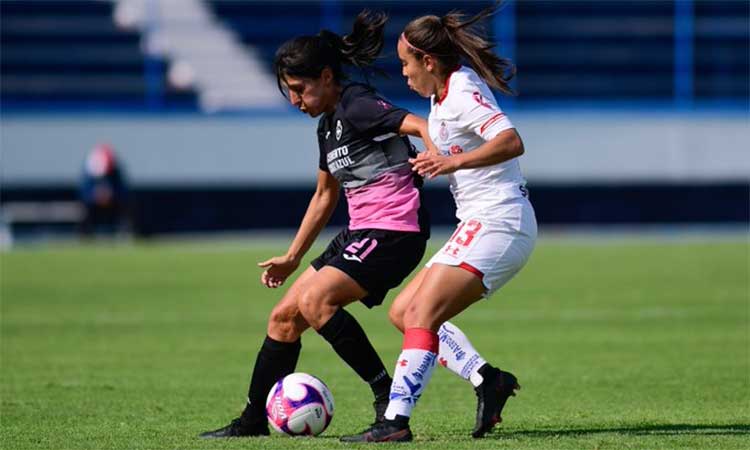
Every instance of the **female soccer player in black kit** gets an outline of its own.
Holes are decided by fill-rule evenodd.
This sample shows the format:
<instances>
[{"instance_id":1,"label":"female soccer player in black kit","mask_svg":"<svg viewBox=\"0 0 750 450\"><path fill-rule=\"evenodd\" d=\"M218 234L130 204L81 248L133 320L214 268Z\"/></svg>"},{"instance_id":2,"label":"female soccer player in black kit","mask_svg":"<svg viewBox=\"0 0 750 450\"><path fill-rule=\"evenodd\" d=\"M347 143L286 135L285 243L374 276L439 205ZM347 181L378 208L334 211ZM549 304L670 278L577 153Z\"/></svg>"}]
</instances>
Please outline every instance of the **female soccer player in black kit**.
<instances>
[{"instance_id":1,"label":"female soccer player in black kit","mask_svg":"<svg viewBox=\"0 0 750 450\"><path fill-rule=\"evenodd\" d=\"M320 117L317 133L320 155L317 186L298 231L286 254L258 263L263 269L260 281L269 288L278 288L298 267L301 260L332 215L342 186L347 197L350 223L296 280L270 313L266 337L258 353L250 384L246 408L239 417L223 428L201 434L205 438L269 435L264 401L274 383L295 370L301 347L300 335L310 327L314 328L372 389L377 423L383 420L392 380L357 320L343 308L357 299L369 307L381 304L388 290L398 286L416 267L422 258L429 235L429 224L421 202L421 178L412 171L407 159L416 156L406 135L427 138L427 121L389 103L368 85L347 82L342 65L364 68L372 64L382 48L386 16L362 12L355 19L352 33L343 37L325 30L316 35L295 38L282 45L276 53L274 64L280 89L293 105L311 117Z\"/></svg>"}]
</instances>

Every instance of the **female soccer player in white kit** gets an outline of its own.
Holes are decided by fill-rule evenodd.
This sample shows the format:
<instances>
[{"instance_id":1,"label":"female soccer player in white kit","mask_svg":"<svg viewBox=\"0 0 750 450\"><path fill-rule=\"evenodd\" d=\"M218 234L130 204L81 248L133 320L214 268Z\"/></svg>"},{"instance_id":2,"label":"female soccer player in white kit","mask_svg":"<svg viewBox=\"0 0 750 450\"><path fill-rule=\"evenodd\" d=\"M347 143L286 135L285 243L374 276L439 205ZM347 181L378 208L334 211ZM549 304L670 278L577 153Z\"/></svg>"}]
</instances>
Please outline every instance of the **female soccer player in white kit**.
<instances>
[{"instance_id":1,"label":"female soccer player in white kit","mask_svg":"<svg viewBox=\"0 0 750 450\"><path fill-rule=\"evenodd\" d=\"M400 38L397 50L409 87L424 97L430 97L429 135L439 152L426 152L411 160L414 170L429 178L441 175L448 175L460 222L453 234L393 303L390 319L405 331L402 350L397 362L384 422L348 439L369 442L412 440L408 422L412 410L431 377L438 355L439 341L438 332L445 322L482 298L487 298L511 279L526 263L535 245L537 226L534 211L529 201L517 157L524 153L523 143L509 119L498 106L489 86L510 94L508 83L513 74L512 64L491 52L492 46L472 26L496 11L492 6L467 21L457 12L442 17L424 16L409 22ZM477 386L487 376L499 377L497 410L483 412L484 419L473 432L473 437L481 437L501 420L500 414L507 399L519 387L515 375L502 371L487 373L474 366L471 380ZM472 66L460 65L463 59Z\"/></svg>"}]
</instances>

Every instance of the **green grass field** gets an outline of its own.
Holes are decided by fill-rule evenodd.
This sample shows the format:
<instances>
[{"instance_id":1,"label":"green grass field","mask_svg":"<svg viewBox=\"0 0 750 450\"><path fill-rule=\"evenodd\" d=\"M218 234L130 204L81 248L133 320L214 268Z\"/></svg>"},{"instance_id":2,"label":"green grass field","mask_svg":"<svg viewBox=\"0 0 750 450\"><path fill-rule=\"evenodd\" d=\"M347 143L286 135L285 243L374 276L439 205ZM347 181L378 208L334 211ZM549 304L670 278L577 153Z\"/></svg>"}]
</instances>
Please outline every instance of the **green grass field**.
<instances>
[{"instance_id":1,"label":"green grass field","mask_svg":"<svg viewBox=\"0 0 750 450\"><path fill-rule=\"evenodd\" d=\"M750 447L750 381L748 325L748 244L740 236L736 242L696 242L541 240L526 270L489 301L474 306L457 320L487 359L516 373L524 389L507 403L502 426L482 441L469 438L476 403L470 384L439 368L411 419L416 442L377 448L476 449L502 448L595 449L620 448L669 449L722 449ZM103 245L30 249L0 254L2 293L1 449L107 449L344 448L337 436L362 429L371 420L370 391L315 333L306 334L298 370L318 375L332 388L337 412L329 429L319 438L291 440L283 437L205 441L196 438L197 433L223 425L243 408L250 370L263 337L268 313L281 292L262 288L255 263L282 250L280 245L237 243ZM386 321L386 306L370 311L357 304L349 310L361 321L390 370L400 350L401 337Z\"/></svg>"}]
</instances>

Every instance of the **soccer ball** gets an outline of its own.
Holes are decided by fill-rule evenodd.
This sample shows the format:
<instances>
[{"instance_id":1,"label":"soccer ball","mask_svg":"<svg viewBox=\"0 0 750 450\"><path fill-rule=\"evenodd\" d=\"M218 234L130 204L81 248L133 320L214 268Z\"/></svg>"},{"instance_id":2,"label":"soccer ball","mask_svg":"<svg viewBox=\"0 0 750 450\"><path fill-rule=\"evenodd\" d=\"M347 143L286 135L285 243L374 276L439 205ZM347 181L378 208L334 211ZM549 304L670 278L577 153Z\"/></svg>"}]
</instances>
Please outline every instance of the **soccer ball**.
<instances>
[{"instance_id":1,"label":"soccer ball","mask_svg":"<svg viewBox=\"0 0 750 450\"><path fill-rule=\"evenodd\" d=\"M323 432L330 423L334 412L334 405L332 393L323 382L314 376L304 373L293 373L278 381L273 387L267 396L266 410L268 421L275 430L281 433L292 436L315 436Z\"/></svg>"}]
</instances>

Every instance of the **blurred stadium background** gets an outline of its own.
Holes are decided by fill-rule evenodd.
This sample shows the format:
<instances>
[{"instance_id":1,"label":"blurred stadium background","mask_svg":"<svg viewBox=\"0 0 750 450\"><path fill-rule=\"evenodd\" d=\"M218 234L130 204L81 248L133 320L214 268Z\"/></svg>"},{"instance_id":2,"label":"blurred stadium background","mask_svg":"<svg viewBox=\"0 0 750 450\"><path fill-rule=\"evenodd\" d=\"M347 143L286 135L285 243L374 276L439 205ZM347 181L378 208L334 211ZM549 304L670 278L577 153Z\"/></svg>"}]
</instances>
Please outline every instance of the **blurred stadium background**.
<instances>
[{"instance_id":1,"label":"blurred stadium background","mask_svg":"<svg viewBox=\"0 0 750 450\"><path fill-rule=\"evenodd\" d=\"M354 16L364 7L386 11L390 17L381 67L390 76L371 79L392 100L426 116L428 102L407 91L395 54L396 36L411 18L426 13L441 14L458 7L472 14L492 2L390 1L88 0L1 0L0 5L1 163L0 198L5 242L74 231L81 211L75 206L84 158L96 144L112 146L129 182L132 229L138 236L201 232L295 227L301 218L315 180L317 144L313 134L317 123L289 107L278 92L271 68L274 51L286 38L327 28L346 34ZM748 2L727 0L569 1L509 0L486 29L499 43L498 51L517 62L516 97L499 99L524 137L527 151L521 160L541 225L581 225L706 224L747 228L750 168ZM438 182L427 185L427 200L436 225L454 224L452 200L445 186ZM343 203L334 217L335 226L345 222Z\"/></svg>"}]
</instances>

